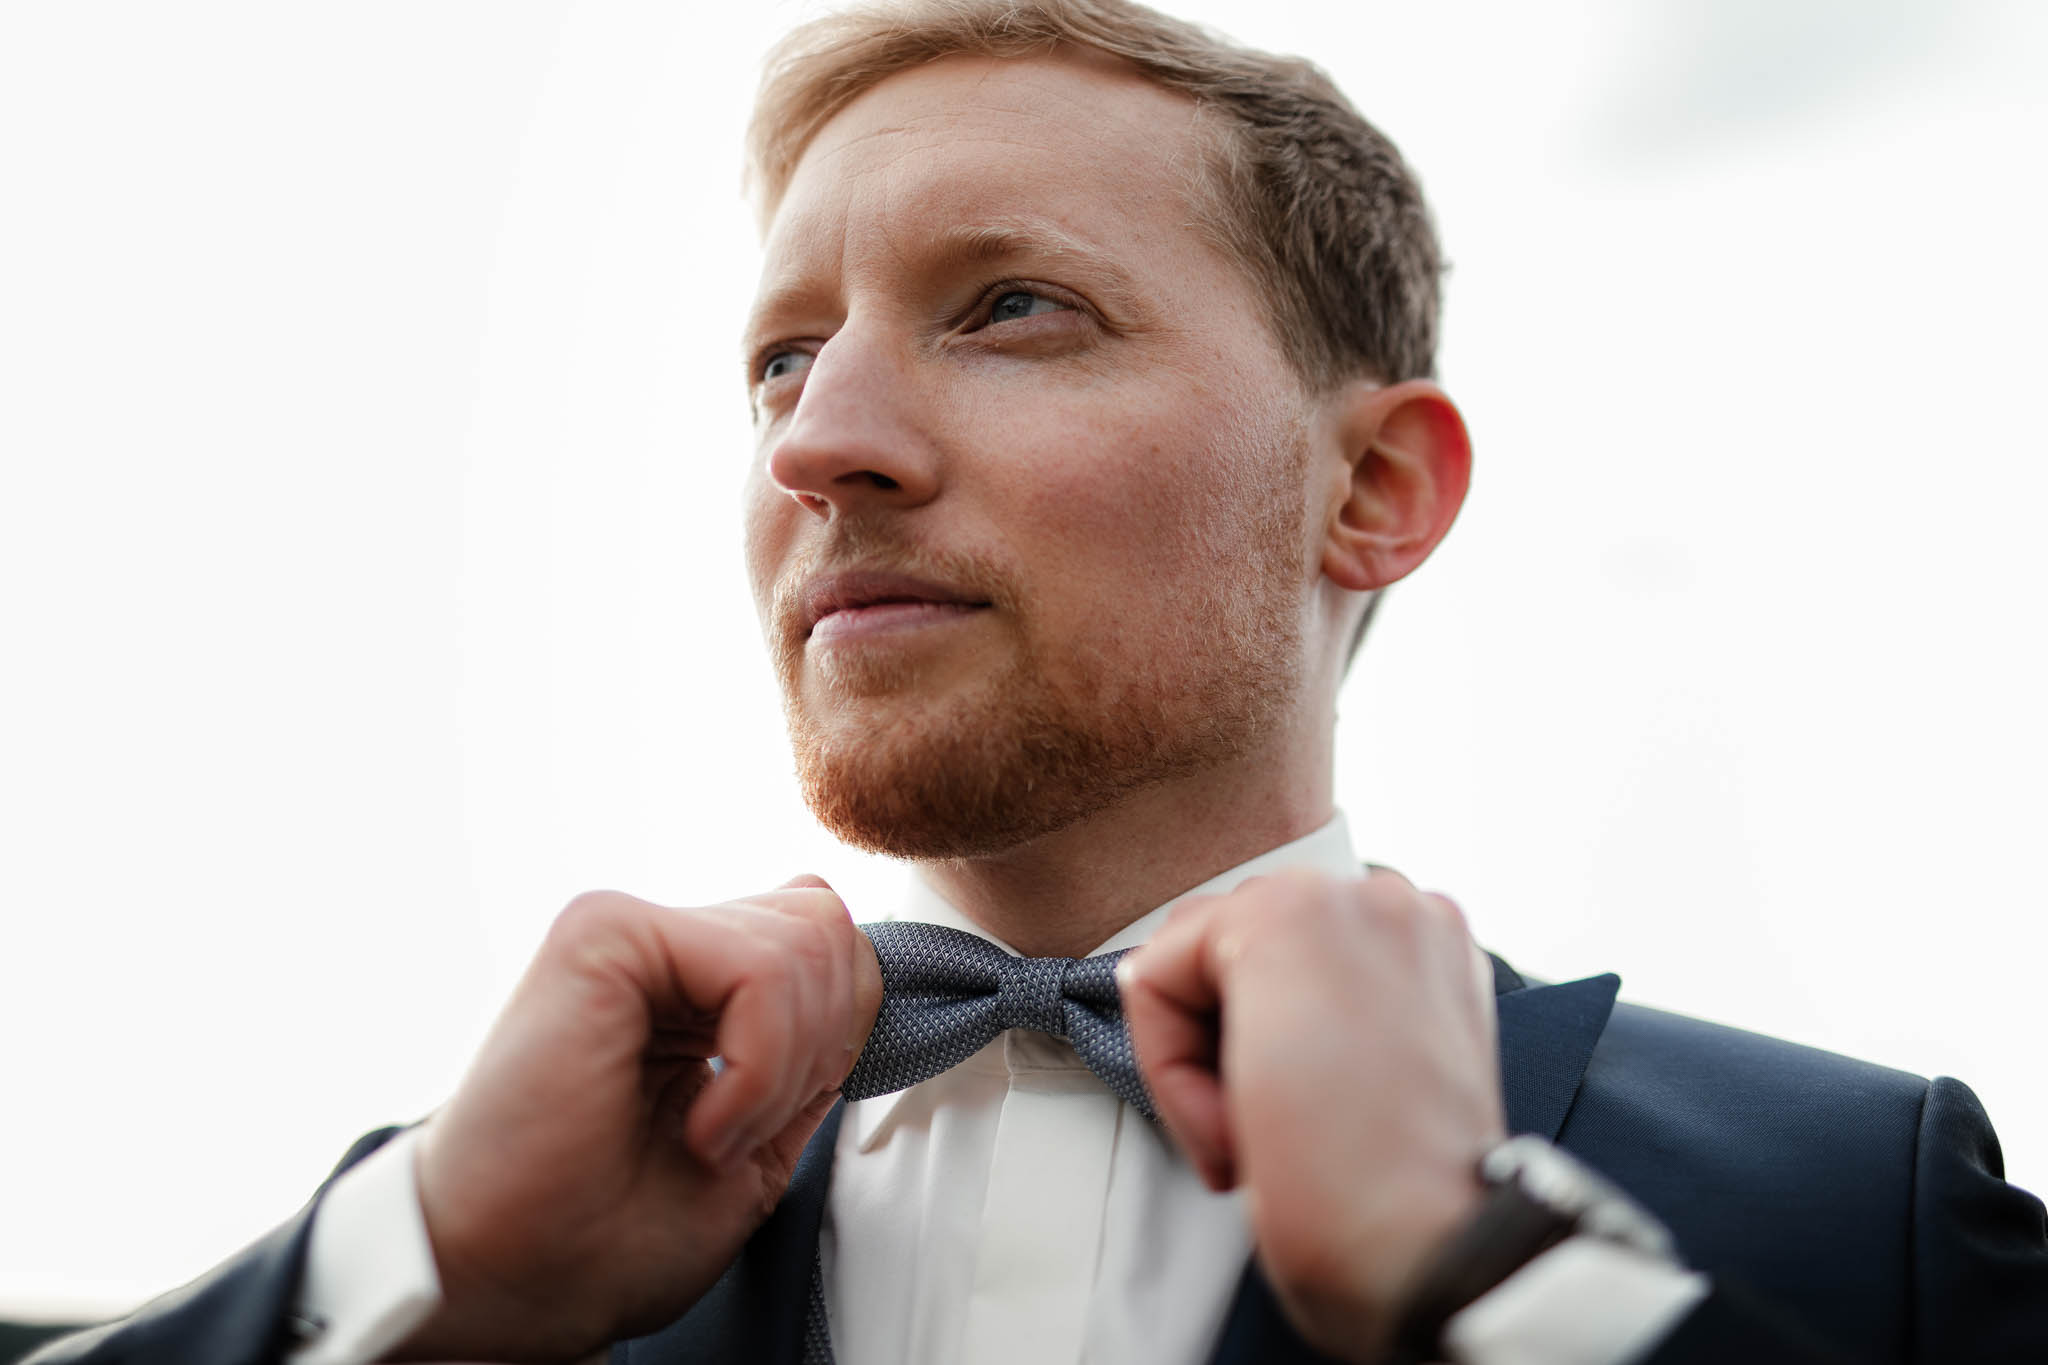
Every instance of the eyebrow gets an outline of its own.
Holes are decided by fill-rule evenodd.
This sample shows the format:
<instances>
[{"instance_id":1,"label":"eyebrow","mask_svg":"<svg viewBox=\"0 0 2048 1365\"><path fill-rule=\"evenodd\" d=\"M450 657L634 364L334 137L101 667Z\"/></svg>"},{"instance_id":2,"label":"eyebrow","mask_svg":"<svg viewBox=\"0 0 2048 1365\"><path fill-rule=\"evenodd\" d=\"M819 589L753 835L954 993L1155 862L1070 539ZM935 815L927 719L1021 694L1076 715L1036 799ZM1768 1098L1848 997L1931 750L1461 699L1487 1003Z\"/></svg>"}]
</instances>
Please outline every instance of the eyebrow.
<instances>
[{"instance_id":1,"label":"eyebrow","mask_svg":"<svg viewBox=\"0 0 2048 1365\"><path fill-rule=\"evenodd\" d=\"M1051 221L1035 216L1004 216L945 229L896 254L922 271L951 271L1029 258L1076 264L1091 277L1088 284L1114 306L1126 312L1137 311L1141 292L1132 273L1109 254ZM770 319L815 306L818 286L799 279L774 287L761 296L749 314L742 336L743 351L750 356Z\"/></svg>"},{"instance_id":2,"label":"eyebrow","mask_svg":"<svg viewBox=\"0 0 2048 1365\"><path fill-rule=\"evenodd\" d=\"M1076 261L1124 296L1137 293L1136 285L1129 271L1105 252L1048 220L1032 217L1007 217L949 228L937 236L929 255L942 265L975 265L1028 256L1046 257L1057 261Z\"/></svg>"}]
</instances>

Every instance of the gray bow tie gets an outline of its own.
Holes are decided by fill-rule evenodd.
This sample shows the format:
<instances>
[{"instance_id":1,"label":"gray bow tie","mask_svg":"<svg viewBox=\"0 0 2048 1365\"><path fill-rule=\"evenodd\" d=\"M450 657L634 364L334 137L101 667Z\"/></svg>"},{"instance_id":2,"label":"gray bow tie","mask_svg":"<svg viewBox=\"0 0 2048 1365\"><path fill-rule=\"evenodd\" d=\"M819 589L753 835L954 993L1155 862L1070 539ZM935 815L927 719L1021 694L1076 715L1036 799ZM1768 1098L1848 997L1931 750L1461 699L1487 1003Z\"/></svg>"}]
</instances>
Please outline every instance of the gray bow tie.
<instances>
[{"instance_id":1,"label":"gray bow tie","mask_svg":"<svg viewBox=\"0 0 2048 1365\"><path fill-rule=\"evenodd\" d=\"M874 1029L841 1091L849 1101L903 1090L940 1074L974 1054L1008 1028L1028 1028L1063 1038L1112 1092L1151 1119L1156 1114L1136 1063L1123 1018L1114 969L1123 952L1080 958L1020 958L975 935L941 926L913 923L879 923L863 926L878 952L884 984L883 1002Z\"/></svg>"},{"instance_id":2,"label":"gray bow tie","mask_svg":"<svg viewBox=\"0 0 2048 1365\"><path fill-rule=\"evenodd\" d=\"M841 1090L847 1100L859 1100L903 1090L938 1075L974 1054L1008 1028L1028 1028L1066 1039L1083 1062L1118 1096L1152 1120L1157 1115L1136 1064L1123 1017L1114 969L1123 952L1083 958L1020 958L973 934L931 924L886 922L863 926L876 950L884 983L883 1002L870 1037ZM834 1365L821 1263L814 1254L802 1346L803 1365Z\"/></svg>"}]
</instances>

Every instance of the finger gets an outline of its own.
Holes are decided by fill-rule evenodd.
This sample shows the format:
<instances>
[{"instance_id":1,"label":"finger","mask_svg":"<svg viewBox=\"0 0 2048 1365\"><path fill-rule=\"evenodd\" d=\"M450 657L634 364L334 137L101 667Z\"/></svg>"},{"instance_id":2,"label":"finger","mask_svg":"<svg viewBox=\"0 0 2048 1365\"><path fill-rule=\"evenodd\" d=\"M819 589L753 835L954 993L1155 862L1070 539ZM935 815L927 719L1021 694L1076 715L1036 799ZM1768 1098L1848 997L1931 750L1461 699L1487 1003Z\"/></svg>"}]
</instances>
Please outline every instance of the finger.
<instances>
[{"instance_id":1,"label":"finger","mask_svg":"<svg viewBox=\"0 0 2048 1365\"><path fill-rule=\"evenodd\" d=\"M852 964L850 980L852 995L845 1069L835 1083L842 1082L864 1048L877 1021L884 994L884 984L878 952L866 932L857 932L849 949Z\"/></svg>"},{"instance_id":2,"label":"finger","mask_svg":"<svg viewBox=\"0 0 2048 1365\"><path fill-rule=\"evenodd\" d=\"M854 923L848 908L823 878L801 873L762 901L814 925L827 937L832 967L810 987L821 1029L810 1083L813 1093L836 1089L853 1066L879 1012L882 990L880 967L872 944ZM786 896L781 893L796 890L825 892L824 896Z\"/></svg>"},{"instance_id":3,"label":"finger","mask_svg":"<svg viewBox=\"0 0 2048 1365\"><path fill-rule=\"evenodd\" d=\"M686 1142L702 1159L723 1170L756 1146L755 1133L771 1133L786 1125L797 1106L789 1074L797 1069L795 1005L790 993L758 979L741 983L726 1000L718 1023L718 1044L724 1066L693 1103L685 1127Z\"/></svg>"},{"instance_id":4,"label":"finger","mask_svg":"<svg viewBox=\"0 0 2048 1365\"><path fill-rule=\"evenodd\" d=\"M809 1058L798 1055L797 959L774 932L779 916L736 904L709 908L670 910L655 921L660 943L668 959L666 977L692 1009L715 1020L713 1044L723 1061L720 1072L693 1101L685 1125L686 1142L703 1158L716 1164L728 1158L756 1124L781 1126L796 1103Z\"/></svg>"},{"instance_id":5,"label":"finger","mask_svg":"<svg viewBox=\"0 0 2048 1365\"><path fill-rule=\"evenodd\" d=\"M1460 947L1469 960L1475 1008L1471 1016L1476 1026L1476 1043L1491 1056L1497 1049L1498 1027L1494 961L1472 935L1462 910L1451 897L1431 891L1428 896L1447 910L1460 927Z\"/></svg>"},{"instance_id":6,"label":"finger","mask_svg":"<svg viewBox=\"0 0 2048 1365\"><path fill-rule=\"evenodd\" d=\"M848 914L843 901L823 879L804 874L772 890L737 899L730 905L747 906L824 919L847 918Z\"/></svg>"},{"instance_id":7,"label":"finger","mask_svg":"<svg viewBox=\"0 0 2048 1365\"><path fill-rule=\"evenodd\" d=\"M763 914L755 927L786 962L788 992L796 1029L783 1100L803 1104L828 1087L825 1078L834 1062L844 1033L843 1005L835 1007L836 980L845 973L845 953L838 936L846 932L845 913L835 897L823 904L814 896L785 910Z\"/></svg>"},{"instance_id":8,"label":"finger","mask_svg":"<svg viewBox=\"0 0 2048 1365\"><path fill-rule=\"evenodd\" d=\"M751 915L747 927L762 937L786 968L785 989L793 1011L795 1029L784 1087L771 1107L777 1114L788 1105L801 1106L836 1089L850 1063L845 1052L851 1027L853 952L861 939L840 899L818 879L812 879L824 893L792 897L782 892L771 898L773 909ZM765 1119L749 1132L750 1141L758 1146L782 1126Z\"/></svg>"},{"instance_id":9,"label":"finger","mask_svg":"<svg viewBox=\"0 0 2048 1365\"><path fill-rule=\"evenodd\" d=\"M1211 969L1211 932L1230 903L1220 898L1202 898L1179 905L1149 943L1127 955L1119 964L1119 980L1133 976L1183 1010L1198 1012L1213 1011L1221 1005L1220 985Z\"/></svg>"},{"instance_id":10,"label":"finger","mask_svg":"<svg viewBox=\"0 0 2048 1365\"><path fill-rule=\"evenodd\" d=\"M1192 1016L1142 978L1121 970L1125 1016L1136 1057L1162 1125L1210 1189L1228 1190L1236 1181L1225 1099L1217 1065L1220 1042L1214 1016Z\"/></svg>"},{"instance_id":11,"label":"finger","mask_svg":"<svg viewBox=\"0 0 2048 1365\"><path fill-rule=\"evenodd\" d=\"M1120 962L1119 980L1134 1051L1163 1123L1206 1183L1215 1189L1229 1188L1235 1181L1234 1147L1219 1064L1221 995L1209 949L1221 914L1215 902L1177 916L1145 947Z\"/></svg>"},{"instance_id":12,"label":"finger","mask_svg":"<svg viewBox=\"0 0 2048 1365\"><path fill-rule=\"evenodd\" d=\"M852 1011L851 957L844 940L856 936L848 925L834 928L813 925L807 929L818 941L818 959L807 967L807 978L802 986L803 1022L809 1065L804 1075L802 1099L806 1101L835 1088L841 1078Z\"/></svg>"},{"instance_id":13,"label":"finger","mask_svg":"<svg viewBox=\"0 0 2048 1365\"><path fill-rule=\"evenodd\" d=\"M1469 983L1469 990L1463 992L1471 1007L1458 1013L1472 1025L1473 1042L1492 1048L1495 1026L1494 977L1492 960L1474 938L1463 910L1450 895L1436 891L1416 893L1430 910L1433 932L1429 937L1446 981L1460 986Z\"/></svg>"},{"instance_id":14,"label":"finger","mask_svg":"<svg viewBox=\"0 0 2048 1365\"><path fill-rule=\"evenodd\" d=\"M812 1096L836 1089L850 1065L848 1050L853 1029L855 952L866 939L851 924L851 920L842 918L841 923L818 927L826 948L816 992L817 1012L816 1033L813 1039L813 1064L808 1086Z\"/></svg>"}]
</instances>

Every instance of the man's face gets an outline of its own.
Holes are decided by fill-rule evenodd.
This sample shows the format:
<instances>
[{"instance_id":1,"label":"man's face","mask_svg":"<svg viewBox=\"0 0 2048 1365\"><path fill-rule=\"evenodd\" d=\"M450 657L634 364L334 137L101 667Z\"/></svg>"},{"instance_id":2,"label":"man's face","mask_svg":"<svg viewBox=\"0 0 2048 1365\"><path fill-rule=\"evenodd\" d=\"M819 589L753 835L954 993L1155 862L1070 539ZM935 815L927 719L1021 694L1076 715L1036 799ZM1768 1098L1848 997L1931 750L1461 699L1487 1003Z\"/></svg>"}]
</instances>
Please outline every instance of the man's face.
<instances>
[{"instance_id":1,"label":"man's face","mask_svg":"<svg viewBox=\"0 0 2048 1365\"><path fill-rule=\"evenodd\" d=\"M1193 104L1101 61L949 59L898 74L835 116L808 147L770 226L759 300L747 337L758 447L747 499L749 572L782 685L805 794L822 821L850 843L910 858L991 855L1058 830L1144 788L1248 760L1273 743L1296 697L1316 553L1305 489L1308 399L1271 337L1249 280L1203 237L1193 196L1201 150Z\"/></svg>"}]
</instances>

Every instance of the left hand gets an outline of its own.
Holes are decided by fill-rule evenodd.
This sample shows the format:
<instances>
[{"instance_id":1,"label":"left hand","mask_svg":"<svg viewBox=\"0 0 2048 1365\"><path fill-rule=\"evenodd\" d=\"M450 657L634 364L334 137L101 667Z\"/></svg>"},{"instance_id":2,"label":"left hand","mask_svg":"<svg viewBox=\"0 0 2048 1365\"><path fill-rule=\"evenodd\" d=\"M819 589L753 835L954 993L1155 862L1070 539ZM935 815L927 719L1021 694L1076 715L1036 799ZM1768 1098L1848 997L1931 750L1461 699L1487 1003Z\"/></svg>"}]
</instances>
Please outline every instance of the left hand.
<instances>
[{"instance_id":1,"label":"left hand","mask_svg":"<svg viewBox=\"0 0 2048 1365\"><path fill-rule=\"evenodd\" d=\"M1480 1197L1476 1159L1505 1135L1491 978L1456 906L1388 872L1342 882L1304 870L1251 880L1229 894L1185 901L1150 944L1126 958L1120 968L1125 1011L1138 1060L1168 1131L1212 1189L1242 1188L1260 1263L1294 1324L1317 1350L1349 1360L1374 1361L1384 1349L1401 1292L1432 1252L1475 1210Z\"/></svg>"}]
</instances>

